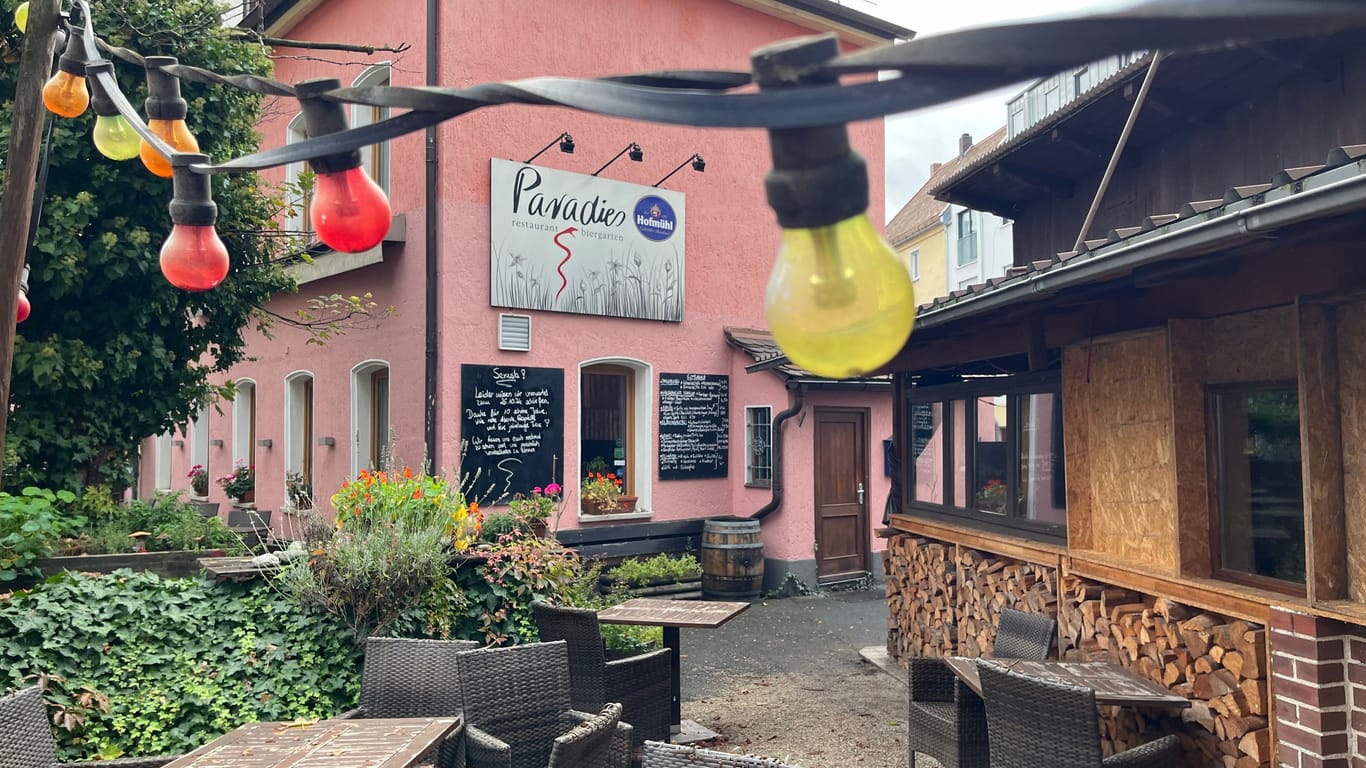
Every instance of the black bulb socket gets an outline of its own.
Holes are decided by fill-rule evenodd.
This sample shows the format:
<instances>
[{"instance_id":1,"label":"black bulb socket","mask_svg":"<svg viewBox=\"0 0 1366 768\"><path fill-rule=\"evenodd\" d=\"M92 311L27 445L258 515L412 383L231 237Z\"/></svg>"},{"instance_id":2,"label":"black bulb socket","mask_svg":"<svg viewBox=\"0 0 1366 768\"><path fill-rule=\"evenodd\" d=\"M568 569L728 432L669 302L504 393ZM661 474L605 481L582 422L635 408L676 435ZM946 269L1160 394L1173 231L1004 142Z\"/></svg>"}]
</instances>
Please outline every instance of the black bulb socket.
<instances>
[{"instance_id":1,"label":"black bulb socket","mask_svg":"<svg viewBox=\"0 0 1366 768\"><path fill-rule=\"evenodd\" d=\"M866 212L869 202L867 162L850 146L847 124L768 130L774 169L764 178L768 201L783 229L799 229L829 226ZM758 50L751 57L754 80L761 90L775 90L801 86L838 84L838 75L824 71L824 65L839 56L838 39L832 34L787 41Z\"/></svg>"},{"instance_id":2,"label":"black bulb socket","mask_svg":"<svg viewBox=\"0 0 1366 768\"><path fill-rule=\"evenodd\" d=\"M341 88L341 81L335 78L320 78L298 82L295 86L295 92L304 118L307 135L312 138L348 130L343 104L339 102L318 98L318 95ZM357 149L308 160L311 168L317 173L323 174L343 172L359 167L362 163L361 152Z\"/></svg>"},{"instance_id":3,"label":"black bulb socket","mask_svg":"<svg viewBox=\"0 0 1366 768\"><path fill-rule=\"evenodd\" d=\"M112 62L105 60L98 60L85 64L85 71L90 83L91 93L91 103L93 110L97 116L106 117L116 116L120 114L115 104L108 94L100 80L99 75L107 73L112 76L114 69Z\"/></svg>"},{"instance_id":4,"label":"black bulb socket","mask_svg":"<svg viewBox=\"0 0 1366 768\"><path fill-rule=\"evenodd\" d=\"M73 28L71 35L67 37L66 44L63 52L58 59L57 66L58 70L75 76L86 77L86 56L80 28Z\"/></svg>"},{"instance_id":5,"label":"black bulb socket","mask_svg":"<svg viewBox=\"0 0 1366 768\"><path fill-rule=\"evenodd\" d=\"M177 225L198 226L213 226L216 220L217 207L211 196L211 175L194 172L191 166L198 164L208 164L208 155L195 153L177 153L170 158L173 171L173 196L169 206L172 222Z\"/></svg>"},{"instance_id":6,"label":"black bulb socket","mask_svg":"<svg viewBox=\"0 0 1366 768\"><path fill-rule=\"evenodd\" d=\"M178 65L178 61L175 57L165 56L149 56L144 58L148 92L148 97L145 102L146 112L149 119L162 120L184 120L189 112L187 103L181 96L179 79L163 71L162 67Z\"/></svg>"}]
</instances>

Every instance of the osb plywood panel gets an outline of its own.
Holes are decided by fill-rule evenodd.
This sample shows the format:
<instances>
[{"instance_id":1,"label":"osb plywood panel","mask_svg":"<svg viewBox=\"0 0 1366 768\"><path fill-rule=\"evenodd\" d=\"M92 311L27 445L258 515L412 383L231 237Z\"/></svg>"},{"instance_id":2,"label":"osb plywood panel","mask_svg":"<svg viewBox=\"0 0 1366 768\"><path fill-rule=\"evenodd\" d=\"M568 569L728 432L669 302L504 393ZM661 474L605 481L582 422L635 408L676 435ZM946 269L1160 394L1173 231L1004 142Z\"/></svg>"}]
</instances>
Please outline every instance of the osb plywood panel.
<instances>
[{"instance_id":1,"label":"osb plywood panel","mask_svg":"<svg viewBox=\"0 0 1366 768\"><path fill-rule=\"evenodd\" d=\"M1295 341L1296 318L1294 305L1213 318L1205 325L1206 382L1210 384L1275 381L1294 381L1297 375L1297 351Z\"/></svg>"},{"instance_id":2,"label":"osb plywood panel","mask_svg":"<svg viewBox=\"0 0 1366 768\"><path fill-rule=\"evenodd\" d=\"M1348 594L1351 600L1366 602L1366 448L1366 374L1366 304L1358 302L1337 307L1337 354L1340 377L1339 393L1340 405L1340 439L1343 468L1344 512L1346 532Z\"/></svg>"},{"instance_id":3,"label":"osb plywood panel","mask_svg":"<svg viewBox=\"0 0 1366 768\"><path fill-rule=\"evenodd\" d=\"M1066 501L1068 513L1068 541L1070 546L1079 549L1092 549L1090 491L1090 452L1088 442L1090 409L1086 405L1089 344L1065 347L1062 362L1062 388L1065 471L1066 475Z\"/></svg>"},{"instance_id":4,"label":"osb plywood panel","mask_svg":"<svg viewBox=\"0 0 1366 768\"><path fill-rule=\"evenodd\" d=\"M1345 530L1339 379L1335 308L1319 303L1300 303L1298 307L1298 354L1303 482L1305 489L1305 515L1308 520L1306 545L1308 598L1312 601L1341 599L1347 596L1346 579L1347 548Z\"/></svg>"},{"instance_id":5,"label":"osb plywood panel","mask_svg":"<svg viewBox=\"0 0 1366 768\"><path fill-rule=\"evenodd\" d=\"M1174 573L1177 560L1177 530L1171 416L1171 398L1166 331L1162 330L1102 339L1069 350L1064 359L1064 402L1067 408L1066 436L1069 462L1069 532L1083 531L1087 536L1070 544ZM1080 479L1072 475L1072 458L1084 450L1088 469ZM1078 516L1072 501L1080 494L1086 496ZM1081 425L1072 424L1073 416L1080 416Z\"/></svg>"},{"instance_id":6,"label":"osb plywood panel","mask_svg":"<svg viewBox=\"0 0 1366 768\"><path fill-rule=\"evenodd\" d=\"M1176 503L1179 537L1179 574L1191 577L1211 576L1210 524L1204 382L1206 375L1204 325L1200 320L1171 320L1168 326L1170 360L1173 436L1173 453L1176 482Z\"/></svg>"}]
</instances>

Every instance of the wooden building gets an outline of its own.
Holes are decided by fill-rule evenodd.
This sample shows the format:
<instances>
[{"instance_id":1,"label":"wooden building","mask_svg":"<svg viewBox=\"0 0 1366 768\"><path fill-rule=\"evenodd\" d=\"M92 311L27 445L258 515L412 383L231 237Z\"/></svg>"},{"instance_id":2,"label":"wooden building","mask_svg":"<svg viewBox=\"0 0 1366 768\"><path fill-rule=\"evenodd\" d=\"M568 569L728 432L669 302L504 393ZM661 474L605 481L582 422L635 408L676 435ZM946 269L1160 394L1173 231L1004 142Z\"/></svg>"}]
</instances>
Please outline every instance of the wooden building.
<instances>
[{"instance_id":1,"label":"wooden building","mask_svg":"<svg viewBox=\"0 0 1366 768\"><path fill-rule=\"evenodd\" d=\"M1109 659L1192 699L1188 711L1107 710L1102 733L1112 750L1178 732L1191 766L1366 766L1366 449L1357 441L1366 431L1366 51L1357 35L1297 44L1163 56L1093 226L1079 248L1073 244L1153 57L1144 55L1089 92L939 183L938 198L1013 218L1015 265L1009 274L922 305L915 332L894 365L901 507L888 532L889 651L896 656L988 653L999 608L1009 605L1056 616L1062 657Z\"/></svg>"}]
</instances>

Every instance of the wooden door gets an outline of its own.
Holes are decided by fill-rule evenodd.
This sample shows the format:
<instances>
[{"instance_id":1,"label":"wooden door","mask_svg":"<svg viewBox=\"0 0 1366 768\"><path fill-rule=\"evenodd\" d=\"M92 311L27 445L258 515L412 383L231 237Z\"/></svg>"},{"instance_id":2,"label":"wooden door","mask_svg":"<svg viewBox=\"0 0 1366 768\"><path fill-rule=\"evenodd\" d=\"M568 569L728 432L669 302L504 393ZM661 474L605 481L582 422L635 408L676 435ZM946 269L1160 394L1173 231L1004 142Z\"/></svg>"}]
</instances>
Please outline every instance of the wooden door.
<instances>
[{"instance_id":1,"label":"wooden door","mask_svg":"<svg viewBox=\"0 0 1366 768\"><path fill-rule=\"evenodd\" d=\"M815 412L815 538L818 581L823 583L863 577L867 570L870 533L868 519L868 452L867 431L868 411L861 409L817 408Z\"/></svg>"}]
</instances>

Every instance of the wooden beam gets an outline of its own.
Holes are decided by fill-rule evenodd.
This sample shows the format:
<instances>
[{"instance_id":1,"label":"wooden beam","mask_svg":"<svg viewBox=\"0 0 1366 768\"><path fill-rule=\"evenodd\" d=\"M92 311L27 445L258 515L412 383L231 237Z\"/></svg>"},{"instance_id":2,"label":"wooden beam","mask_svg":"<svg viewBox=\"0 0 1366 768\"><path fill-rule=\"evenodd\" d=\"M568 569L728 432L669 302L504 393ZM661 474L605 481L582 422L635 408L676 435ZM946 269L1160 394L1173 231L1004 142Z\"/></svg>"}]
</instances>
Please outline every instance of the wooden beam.
<instances>
[{"instance_id":1,"label":"wooden beam","mask_svg":"<svg viewBox=\"0 0 1366 768\"><path fill-rule=\"evenodd\" d=\"M57 30L58 0L31 0L13 104L11 130L5 162L4 188L0 196L0 230L7 235L0 239L0 453L3 453L5 432L9 409L17 301L22 268L24 264L40 159L43 128L47 113L42 101L41 92L51 72Z\"/></svg>"},{"instance_id":2,"label":"wooden beam","mask_svg":"<svg viewBox=\"0 0 1366 768\"><path fill-rule=\"evenodd\" d=\"M1032 169L1026 169L1003 161L995 163L992 167L992 174L998 177L1006 177L1020 184L1039 190L1065 196L1072 195L1073 185L1072 181L1053 174Z\"/></svg>"},{"instance_id":3,"label":"wooden beam","mask_svg":"<svg viewBox=\"0 0 1366 768\"><path fill-rule=\"evenodd\" d=\"M1080 153L1107 162L1114 149L1114 141L1107 142L1091 134L1080 131L1059 127L1053 129L1049 135L1052 143L1068 147Z\"/></svg>"},{"instance_id":4,"label":"wooden beam","mask_svg":"<svg viewBox=\"0 0 1366 768\"><path fill-rule=\"evenodd\" d=\"M1298 378L1305 528L1306 586L1310 602L1347 598L1347 550L1348 534L1345 505L1338 358L1335 308L1321 303L1298 301L1297 306Z\"/></svg>"}]
</instances>

